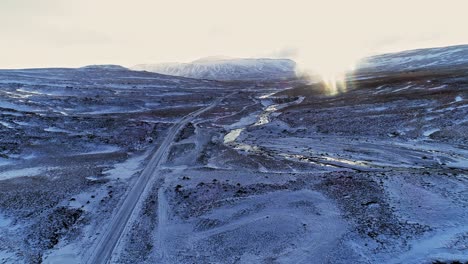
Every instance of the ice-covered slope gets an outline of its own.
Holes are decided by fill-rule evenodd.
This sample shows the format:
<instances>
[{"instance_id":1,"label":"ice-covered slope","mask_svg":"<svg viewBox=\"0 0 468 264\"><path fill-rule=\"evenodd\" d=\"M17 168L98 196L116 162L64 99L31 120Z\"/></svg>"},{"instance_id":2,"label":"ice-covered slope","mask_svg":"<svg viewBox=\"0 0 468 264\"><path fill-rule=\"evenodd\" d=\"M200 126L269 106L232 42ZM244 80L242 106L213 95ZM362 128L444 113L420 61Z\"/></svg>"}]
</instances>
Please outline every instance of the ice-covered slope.
<instances>
[{"instance_id":1,"label":"ice-covered slope","mask_svg":"<svg viewBox=\"0 0 468 264\"><path fill-rule=\"evenodd\" d=\"M460 46L455 46L432 48L412 50L394 53L390 53L381 55L374 56L363 59L359 66L360 69L380 71L403 71L425 69L446 68L444 67L460 66L466 64L468 67L468 45L458 45Z\"/></svg>"},{"instance_id":2,"label":"ice-covered slope","mask_svg":"<svg viewBox=\"0 0 468 264\"><path fill-rule=\"evenodd\" d=\"M179 76L202 79L225 80L268 79L285 79L295 77L295 62L288 59L238 59L221 57L208 57L188 63L172 63L150 64L140 64L130 68L134 70L142 70L170 75Z\"/></svg>"}]
</instances>

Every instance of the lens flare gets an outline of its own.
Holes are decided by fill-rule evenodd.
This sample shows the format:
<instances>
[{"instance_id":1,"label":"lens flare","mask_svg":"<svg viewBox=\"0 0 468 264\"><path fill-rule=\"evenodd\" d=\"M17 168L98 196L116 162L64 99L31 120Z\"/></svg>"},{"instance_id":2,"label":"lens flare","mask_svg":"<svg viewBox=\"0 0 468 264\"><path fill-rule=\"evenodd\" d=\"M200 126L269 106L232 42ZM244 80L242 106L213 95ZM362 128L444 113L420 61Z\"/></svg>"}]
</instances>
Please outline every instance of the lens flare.
<instances>
[{"instance_id":1,"label":"lens flare","mask_svg":"<svg viewBox=\"0 0 468 264\"><path fill-rule=\"evenodd\" d=\"M358 52L349 50L343 51L340 52L335 52L332 54L326 52L322 53L316 52L315 54L302 56L296 60L298 60L298 73L307 75L311 78L313 82L320 82L326 87L326 94L331 96L346 92L348 88L346 78L347 75L354 70L359 59L362 58Z\"/></svg>"},{"instance_id":2,"label":"lens flare","mask_svg":"<svg viewBox=\"0 0 468 264\"><path fill-rule=\"evenodd\" d=\"M319 73L319 77L321 78L321 81L325 86L327 90L327 94L332 96L337 94L346 92L347 88L346 83L346 72L336 71L338 72L325 72Z\"/></svg>"}]
</instances>

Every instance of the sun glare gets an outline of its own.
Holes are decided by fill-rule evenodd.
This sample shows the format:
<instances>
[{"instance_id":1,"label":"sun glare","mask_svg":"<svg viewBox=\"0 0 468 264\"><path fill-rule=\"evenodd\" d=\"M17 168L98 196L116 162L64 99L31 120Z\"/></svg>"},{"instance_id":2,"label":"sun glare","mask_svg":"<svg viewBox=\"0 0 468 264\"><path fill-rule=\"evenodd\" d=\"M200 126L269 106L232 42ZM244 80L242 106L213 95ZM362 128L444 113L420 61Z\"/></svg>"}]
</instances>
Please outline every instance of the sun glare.
<instances>
[{"instance_id":1,"label":"sun glare","mask_svg":"<svg viewBox=\"0 0 468 264\"><path fill-rule=\"evenodd\" d=\"M346 83L346 75L354 70L358 60L363 57L358 55L360 53L353 51L342 51L331 54L326 52L321 54L317 53L308 56L298 60L298 69L299 73L304 73L309 76L311 76L312 82L322 82L325 86L327 95L335 95L341 93L346 92L347 88Z\"/></svg>"},{"instance_id":2,"label":"sun glare","mask_svg":"<svg viewBox=\"0 0 468 264\"><path fill-rule=\"evenodd\" d=\"M341 93L346 92L347 87L346 86L346 82L345 78L348 71L352 69L353 68L345 69L345 70L340 67L336 67L336 69L332 69L319 71L317 73L319 77L321 80L320 81L324 84L327 89L327 94L330 95L335 95Z\"/></svg>"}]
</instances>

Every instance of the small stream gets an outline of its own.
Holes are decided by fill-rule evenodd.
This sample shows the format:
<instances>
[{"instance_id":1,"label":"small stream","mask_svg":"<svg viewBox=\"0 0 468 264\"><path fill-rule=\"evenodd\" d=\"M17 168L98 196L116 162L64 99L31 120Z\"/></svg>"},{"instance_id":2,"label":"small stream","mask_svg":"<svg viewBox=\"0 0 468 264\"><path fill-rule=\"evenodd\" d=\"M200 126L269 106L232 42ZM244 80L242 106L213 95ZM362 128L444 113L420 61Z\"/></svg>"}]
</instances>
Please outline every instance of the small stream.
<instances>
[{"instance_id":1,"label":"small stream","mask_svg":"<svg viewBox=\"0 0 468 264\"><path fill-rule=\"evenodd\" d=\"M250 118L257 121L250 123L241 122L242 120L229 126L234 127L238 127L231 130L224 136L224 144L231 144L238 143L236 141L243 131L249 126L259 126L267 124L270 122L270 116L279 110L292 105L299 104L304 100L304 97L300 97L294 101L280 104L271 104L271 100L269 99L271 95L260 96L263 105L265 105L264 110L260 114L254 113L252 114L257 116L254 118ZM255 148L249 145L249 149L253 149ZM242 128L237 126L242 124ZM241 148L245 149L245 146Z\"/></svg>"}]
</instances>

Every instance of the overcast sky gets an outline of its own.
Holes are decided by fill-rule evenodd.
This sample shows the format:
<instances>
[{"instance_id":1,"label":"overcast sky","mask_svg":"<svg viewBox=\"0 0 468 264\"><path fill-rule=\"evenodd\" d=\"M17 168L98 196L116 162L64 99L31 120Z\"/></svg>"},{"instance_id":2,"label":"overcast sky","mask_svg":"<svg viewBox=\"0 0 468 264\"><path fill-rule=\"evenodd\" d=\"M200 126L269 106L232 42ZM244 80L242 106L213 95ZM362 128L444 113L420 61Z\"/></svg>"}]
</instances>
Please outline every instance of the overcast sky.
<instances>
[{"instance_id":1,"label":"overcast sky","mask_svg":"<svg viewBox=\"0 0 468 264\"><path fill-rule=\"evenodd\" d=\"M0 68L44 67L49 66L80 66L90 64L120 64L126 66L142 63L177 61L190 61L204 56L219 55L238 57L290 57L313 67L327 67L326 64L346 63L369 53L424 47L468 43L468 1L446 0L442 1L396 0L389 1L367 0L340 1L336 0L288 0L284 1L266 0L189 0L185 1L175 0L160 1L154 0L0 0Z\"/></svg>"}]
</instances>

